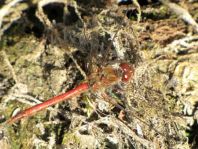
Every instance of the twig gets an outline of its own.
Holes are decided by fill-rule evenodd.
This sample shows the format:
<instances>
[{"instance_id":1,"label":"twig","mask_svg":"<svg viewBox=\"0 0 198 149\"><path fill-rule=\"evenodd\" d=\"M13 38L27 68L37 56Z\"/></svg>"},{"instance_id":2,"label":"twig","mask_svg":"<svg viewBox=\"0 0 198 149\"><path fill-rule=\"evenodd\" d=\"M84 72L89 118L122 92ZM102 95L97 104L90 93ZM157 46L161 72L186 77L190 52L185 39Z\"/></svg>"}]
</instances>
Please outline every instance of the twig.
<instances>
[{"instance_id":1,"label":"twig","mask_svg":"<svg viewBox=\"0 0 198 149\"><path fill-rule=\"evenodd\" d=\"M3 18L11 12L10 8L11 10L11 6L12 7L16 5L20 2L24 0L14 0L12 1L8 4L4 6L4 7L0 9L0 28L1 28L3 20Z\"/></svg>"},{"instance_id":2,"label":"twig","mask_svg":"<svg viewBox=\"0 0 198 149\"><path fill-rule=\"evenodd\" d=\"M195 31L198 32L198 24L196 22L187 10L176 4L171 2L168 1L170 0L160 0L160 2L168 7L170 7L168 8L172 11L186 22L191 25L192 25Z\"/></svg>"},{"instance_id":3,"label":"twig","mask_svg":"<svg viewBox=\"0 0 198 149\"><path fill-rule=\"evenodd\" d=\"M98 120L93 122L94 123L91 123L87 124L91 126L92 127L96 125L94 124L98 124L103 123L108 125L109 126L113 126L115 128L119 128L126 136L130 136L132 138L136 141L148 148L153 148L154 144L153 146L153 143L147 140L136 135L136 133L132 130L130 130L132 129L128 127L130 126L128 126L121 121L116 118L112 117L105 117L103 118L102 118ZM81 127L85 127L83 126L85 125L81 126Z\"/></svg>"},{"instance_id":4,"label":"twig","mask_svg":"<svg viewBox=\"0 0 198 149\"><path fill-rule=\"evenodd\" d=\"M13 9L13 7L17 5L19 3L23 1L24 0L15 0L11 1L7 4L1 8L0 9L0 40L2 36L3 35L5 30L6 30L10 27L12 23L19 19L21 16L21 12L27 8L27 6L21 5L20 4L20 8L16 10L17 9ZM4 21L6 16L9 16L7 15L11 15L13 16L9 18L9 22L6 22L5 26L4 24L3 26L3 21Z\"/></svg>"},{"instance_id":5,"label":"twig","mask_svg":"<svg viewBox=\"0 0 198 149\"><path fill-rule=\"evenodd\" d=\"M17 85L19 83L16 75L14 69L11 64L5 51L3 50L1 51L3 58L4 56L4 60L11 72L12 76L16 83Z\"/></svg>"},{"instance_id":6,"label":"twig","mask_svg":"<svg viewBox=\"0 0 198 149\"><path fill-rule=\"evenodd\" d=\"M134 5L137 7L138 13L137 18L138 20L136 21L140 22L141 20L141 14L142 16L140 4L139 5L138 0L133 0Z\"/></svg>"}]
</instances>

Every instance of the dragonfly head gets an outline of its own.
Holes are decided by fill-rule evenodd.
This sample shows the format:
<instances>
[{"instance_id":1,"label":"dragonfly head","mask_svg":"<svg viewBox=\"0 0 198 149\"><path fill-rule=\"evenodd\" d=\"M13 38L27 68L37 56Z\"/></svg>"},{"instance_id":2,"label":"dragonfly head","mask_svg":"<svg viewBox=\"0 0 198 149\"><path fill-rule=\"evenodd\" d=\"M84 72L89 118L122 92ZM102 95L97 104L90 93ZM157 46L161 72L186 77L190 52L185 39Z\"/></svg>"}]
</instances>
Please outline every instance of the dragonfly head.
<instances>
[{"instance_id":1,"label":"dragonfly head","mask_svg":"<svg viewBox=\"0 0 198 149\"><path fill-rule=\"evenodd\" d=\"M120 67L122 71L122 81L124 82L128 82L133 76L134 72L134 68L130 65L127 63L122 63L121 62Z\"/></svg>"}]
</instances>

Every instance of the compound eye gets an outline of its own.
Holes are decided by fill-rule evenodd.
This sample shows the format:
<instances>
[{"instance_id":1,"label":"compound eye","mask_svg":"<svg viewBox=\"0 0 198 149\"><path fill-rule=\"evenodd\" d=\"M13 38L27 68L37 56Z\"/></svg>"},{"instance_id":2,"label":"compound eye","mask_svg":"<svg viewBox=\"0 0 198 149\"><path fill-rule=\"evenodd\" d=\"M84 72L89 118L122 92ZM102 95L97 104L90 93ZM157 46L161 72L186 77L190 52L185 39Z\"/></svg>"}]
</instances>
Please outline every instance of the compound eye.
<instances>
[{"instance_id":1,"label":"compound eye","mask_svg":"<svg viewBox=\"0 0 198 149\"><path fill-rule=\"evenodd\" d=\"M131 78L132 77L134 72L134 68L127 63L122 63L120 64L120 68L121 68L123 72L122 79L123 82L128 82Z\"/></svg>"}]
</instances>

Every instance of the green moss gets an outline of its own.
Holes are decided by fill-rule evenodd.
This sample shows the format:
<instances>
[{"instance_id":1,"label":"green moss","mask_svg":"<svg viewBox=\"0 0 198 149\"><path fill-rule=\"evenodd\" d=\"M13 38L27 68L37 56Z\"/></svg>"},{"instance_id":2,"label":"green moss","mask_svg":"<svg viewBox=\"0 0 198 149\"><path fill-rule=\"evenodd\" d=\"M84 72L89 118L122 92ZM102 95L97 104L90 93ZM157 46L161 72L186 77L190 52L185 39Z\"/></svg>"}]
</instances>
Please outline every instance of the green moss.
<instances>
[{"instance_id":1,"label":"green moss","mask_svg":"<svg viewBox=\"0 0 198 149\"><path fill-rule=\"evenodd\" d=\"M71 133L73 132L69 133L65 133L63 140L63 144L67 144L71 143L78 144L80 143L80 139L79 141L78 137L76 137L75 133Z\"/></svg>"}]
</instances>

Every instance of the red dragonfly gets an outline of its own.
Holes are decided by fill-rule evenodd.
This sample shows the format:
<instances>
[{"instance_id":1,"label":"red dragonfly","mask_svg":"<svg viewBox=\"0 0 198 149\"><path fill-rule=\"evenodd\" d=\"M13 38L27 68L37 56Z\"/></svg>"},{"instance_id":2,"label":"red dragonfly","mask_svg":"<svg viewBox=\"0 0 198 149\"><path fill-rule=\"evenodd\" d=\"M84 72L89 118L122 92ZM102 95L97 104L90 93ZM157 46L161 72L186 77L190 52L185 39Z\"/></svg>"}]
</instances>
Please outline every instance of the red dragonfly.
<instances>
[{"instance_id":1,"label":"red dragonfly","mask_svg":"<svg viewBox=\"0 0 198 149\"><path fill-rule=\"evenodd\" d=\"M118 68L114 68L111 66L107 66L100 69L96 69L89 77L88 75L88 81L84 82L80 84L76 87L68 91L67 92L49 99L44 102L31 107L23 111L22 111L13 117L12 117L6 121L7 124L11 124L23 118L31 116L40 111L47 108L48 107L56 104L62 101L68 100L81 94L90 90L95 91L93 92L103 89L105 89L121 81L125 83L129 81L133 75L134 71L134 68L130 65L127 63L121 63Z\"/></svg>"}]
</instances>

